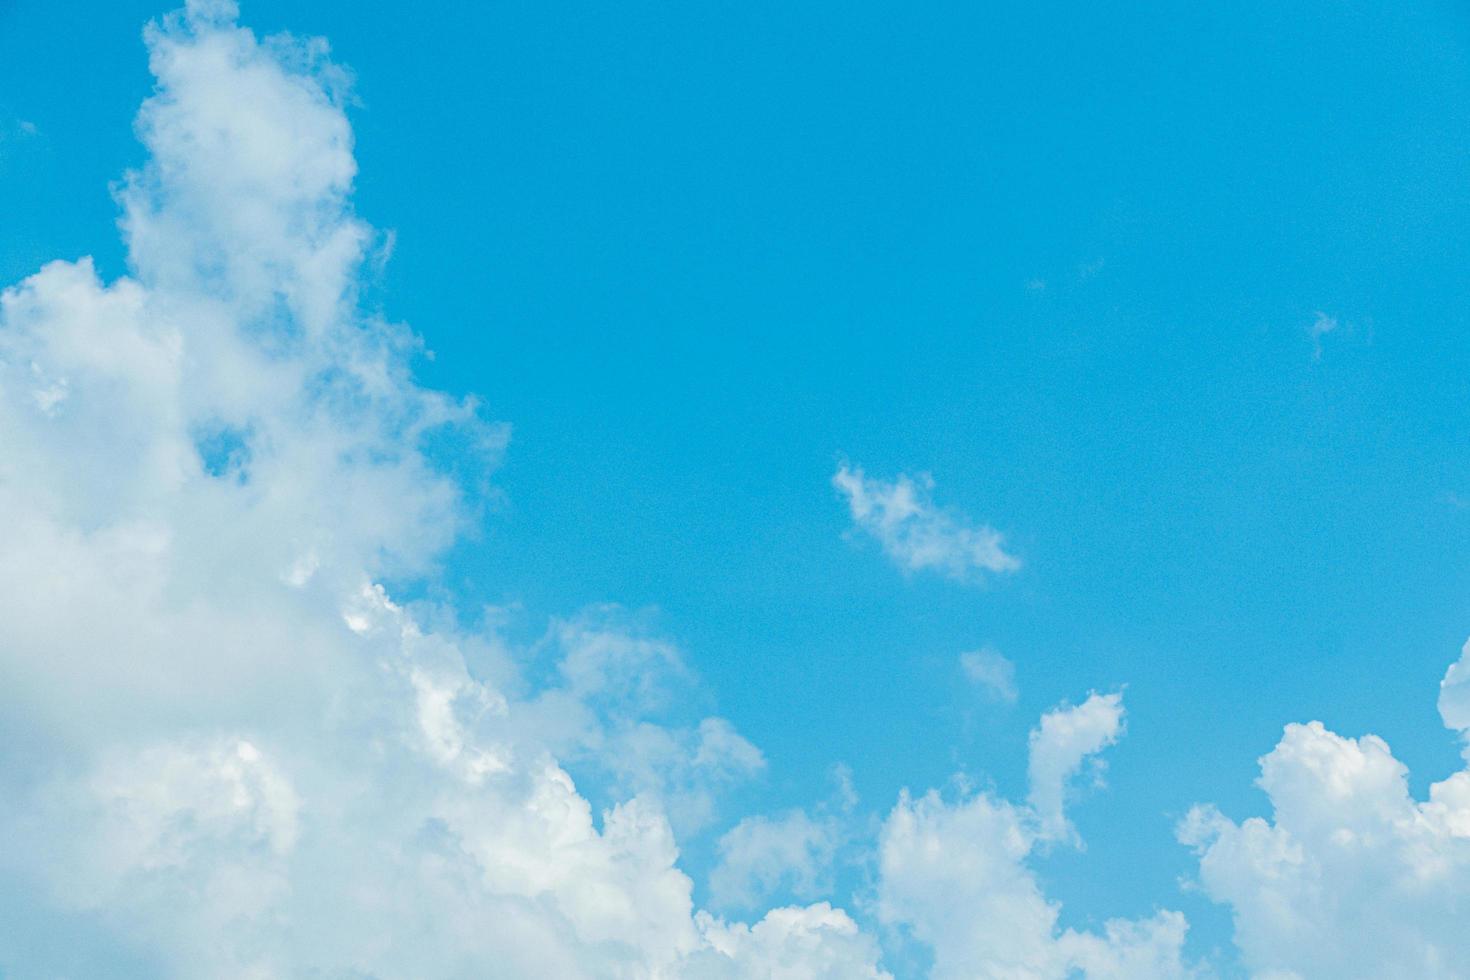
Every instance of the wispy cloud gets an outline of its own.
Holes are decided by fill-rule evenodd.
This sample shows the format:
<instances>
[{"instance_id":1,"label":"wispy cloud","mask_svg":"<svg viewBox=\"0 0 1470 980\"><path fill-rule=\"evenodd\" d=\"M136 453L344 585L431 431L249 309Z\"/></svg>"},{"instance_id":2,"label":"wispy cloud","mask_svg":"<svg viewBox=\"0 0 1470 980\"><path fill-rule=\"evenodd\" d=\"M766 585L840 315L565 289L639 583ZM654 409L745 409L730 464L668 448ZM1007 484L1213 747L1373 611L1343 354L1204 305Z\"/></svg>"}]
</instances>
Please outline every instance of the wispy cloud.
<instances>
[{"instance_id":1,"label":"wispy cloud","mask_svg":"<svg viewBox=\"0 0 1470 980\"><path fill-rule=\"evenodd\" d=\"M1079 282L1086 282L1092 280L1102 273L1106 265L1106 259L1100 256L1079 264L1076 271L1076 277Z\"/></svg>"},{"instance_id":2,"label":"wispy cloud","mask_svg":"<svg viewBox=\"0 0 1470 980\"><path fill-rule=\"evenodd\" d=\"M962 653L959 658L961 669L967 679L992 699L1014 704L1018 697L1014 663L993 649L987 647Z\"/></svg>"},{"instance_id":3,"label":"wispy cloud","mask_svg":"<svg viewBox=\"0 0 1470 980\"><path fill-rule=\"evenodd\" d=\"M1321 360L1323 352L1322 339L1339 328L1339 319L1317 310L1312 323L1306 328L1313 345L1313 361Z\"/></svg>"},{"instance_id":4,"label":"wispy cloud","mask_svg":"<svg viewBox=\"0 0 1470 980\"><path fill-rule=\"evenodd\" d=\"M901 475L891 482L865 476L863 470L842 462L831 482L846 501L855 528L877 540L891 560L907 573L932 571L955 580L974 580L982 573L1010 573L1022 567L1019 559L1005 551L1002 533L987 525L977 524L955 510L938 506L932 501L933 481L929 474Z\"/></svg>"}]
</instances>

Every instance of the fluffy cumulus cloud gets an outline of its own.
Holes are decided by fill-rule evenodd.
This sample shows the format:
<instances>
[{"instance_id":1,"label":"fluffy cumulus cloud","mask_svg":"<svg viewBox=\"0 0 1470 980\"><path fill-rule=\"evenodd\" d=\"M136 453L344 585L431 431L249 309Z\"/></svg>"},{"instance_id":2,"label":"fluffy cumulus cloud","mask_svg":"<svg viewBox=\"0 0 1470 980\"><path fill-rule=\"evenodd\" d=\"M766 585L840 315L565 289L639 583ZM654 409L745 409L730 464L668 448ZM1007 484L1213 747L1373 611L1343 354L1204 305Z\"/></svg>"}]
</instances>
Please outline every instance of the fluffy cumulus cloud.
<instances>
[{"instance_id":1,"label":"fluffy cumulus cloud","mask_svg":"<svg viewBox=\"0 0 1470 980\"><path fill-rule=\"evenodd\" d=\"M841 463L831 482L846 501L855 528L878 541L889 558L907 573L931 571L958 581L974 580L980 575L1012 572L1020 568L1020 560L1004 550L1002 535L992 527L975 524L962 514L936 505L932 500L933 480L926 473L913 477L902 473L892 482L867 477L861 468Z\"/></svg>"},{"instance_id":2,"label":"fluffy cumulus cloud","mask_svg":"<svg viewBox=\"0 0 1470 980\"><path fill-rule=\"evenodd\" d=\"M385 241L352 211L353 137L342 108L350 81L319 41L253 36L228 0L195 0L145 33L156 88L136 119L148 162L117 185L129 274L104 283L89 260L54 262L0 294L0 835L0 972L7 976L374 977L884 978L883 947L902 961L916 944L937 978L1191 977L1184 917L1168 910L1086 931L1065 928L1035 869L1048 850L1080 844L1066 806L1125 728L1121 696L1107 693L1047 712L1031 736L1028 797L1017 803L965 786L902 796L884 819L866 822L847 789L828 802L729 823L720 799L765 770L766 758L725 719L700 716L680 649L616 606L588 609L553 622L541 640L524 648L429 603L401 603L383 583L418 580L478 517L480 493L508 434L470 401L422 388L410 371L422 344L409 330L364 312L357 291ZM1344 739L1313 724L1292 726L1261 766L1272 817L1234 822L1207 806L1191 811L1179 835L1200 854L1199 887L1232 910L1242 957L1263 978L1470 976L1470 769L1410 796L1403 767L1379 738ZM966 581L1019 568L997 532L933 504L927 477L877 481L844 464L833 478L855 521L903 569ZM679 863L679 840L720 828L706 911ZM1445 676L1439 707L1449 728L1470 734L1470 652ZM1010 663L981 651L960 661L969 679L1005 701L1016 697ZM830 903L838 867L872 867L854 915ZM478 463L446 470L435 447L449 442Z\"/></svg>"},{"instance_id":3,"label":"fluffy cumulus cloud","mask_svg":"<svg viewBox=\"0 0 1470 980\"><path fill-rule=\"evenodd\" d=\"M877 948L873 939L861 931L847 914L823 902L802 908L790 907L772 910L756 925L730 924L702 912L698 916L698 924L707 948L693 955L684 966L685 975L716 980L739 978L743 980L892 980L889 974L874 965Z\"/></svg>"},{"instance_id":4,"label":"fluffy cumulus cloud","mask_svg":"<svg viewBox=\"0 0 1470 980\"><path fill-rule=\"evenodd\" d=\"M1438 708L1445 725L1450 729L1459 733L1464 743L1464 754L1470 763L1470 641L1462 649L1460 659L1449 668L1441 684Z\"/></svg>"},{"instance_id":5,"label":"fluffy cumulus cloud","mask_svg":"<svg viewBox=\"0 0 1470 980\"><path fill-rule=\"evenodd\" d=\"M229 2L198 0L145 32L156 88L136 120L149 160L118 185L129 275L104 283L89 260L52 263L0 295L0 504L7 530L0 566L0 902L0 971L8 975L387 978L468 976L886 978L876 936L827 900L836 853L861 831L846 781L833 802L739 822L720 839L711 888L717 910L754 914L742 922L696 909L692 882L677 865L679 837L712 825L721 793L763 771L765 757L726 720L688 714L690 675L677 648L616 607L593 608L555 622L531 649L514 649L492 629L463 629L448 609L399 603L382 583L420 577L477 514L476 480L442 470L431 447L448 437L489 471L507 435L473 403L420 387L409 370L420 343L408 330L363 313L356 292L382 241L352 210L353 139L342 108L349 82L321 42L253 36ZM1051 935L1054 913L1021 863L1050 816L981 798L947 807L932 796L900 803L883 830L883 915L935 946L940 963L1010 963L1013 940L985 923L1015 897L1036 917L1027 936L1051 950L1036 976L1107 970L1183 931L1176 919L1117 927L1103 936ZM884 487L844 470L856 512L907 566L957 574L1014 567L995 534L934 509L910 481ZM996 869L939 902L956 869ZM1068 779L1066 757L1102 743L1080 736L1043 779ZM810 904L759 909L778 890Z\"/></svg>"},{"instance_id":6,"label":"fluffy cumulus cloud","mask_svg":"<svg viewBox=\"0 0 1470 980\"><path fill-rule=\"evenodd\" d=\"M1332 978L1456 978L1470 976L1470 935L1464 926L1470 911L1470 768L1429 786L1426 800L1415 799L1409 791L1406 768L1377 736L1343 737L1314 722L1288 725L1278 745L1262 759L1259 784L1271 801L1272 817L1233 822L1211 806L1195 806L1179 826L1179 837L1200 854L1199 883L1208 896L1232 909L1239 954L1256 976L1274 980ZM1447 727L1470 736L1470 648L1469 644L1441 685L1440 710Z\"/></svg>"},{"instance_id":7,"label":"fluffy cumulus cloud","mask_svg":"<svg viewBox=\"0 0 1470 980\"><path fill-rule=\"evenodd\" d=\"M1118 696L1092 696L1082 706L1058 708L1047 715L1031 739L1031 805L1020 805L960 786L956 799L947 800L936 790L917 798L904 794L885 822L880 835L878 915L883 922L902 927L932 951L934 978L986 978L990 980L1037 980L1076 977L1148 980L1196 976L1182 954L1187 925L1180 912L1160 911L1145 920L1109 920L1101 934L1058 928L1060 906L1046 897L1029 860L1057 837L1057 826L1068 826L1060 810L1063 784L1088 757L1115 739L1123 719Z\"/></svg>"},{"instance_id":8,"label":"fluffy cumulus cloud","mask_svg":"<svg viewBox=\"0 0 1470 980\"><path fill-rule=\"evenodd\" d=\"M419 387L409 373L419 342L409 331L361 312L357 285L382 241L352 210L353 139L342 108L348 82L320 42L258 37L236 25L233 4L213 0L159 20L145 35L157 87L136 120L149 160L118 187L130 274L107 283L88 260L51 263L0 297L0 508L6 528L0 576L0 886L24 917L0 917L0 974L135 975L192 977L708 976L879 977L877 944L844 912L825 904L778 909L748 924L696 913L690 880L677 866L676 828L707 825L718 793L762 768L762 754L721 718L672 718L686 674L677 651L613 609L592 610L555 625L539 648L555 661L539 685L495 634L458 629L444 610L400 605L379 583L419 576L476 515L475 485L438 467L432 446L447 435L490 467L507 434L468 402ZM604 788L609 805L595 808L567 766Z\"/></svg>"}]
</instances>

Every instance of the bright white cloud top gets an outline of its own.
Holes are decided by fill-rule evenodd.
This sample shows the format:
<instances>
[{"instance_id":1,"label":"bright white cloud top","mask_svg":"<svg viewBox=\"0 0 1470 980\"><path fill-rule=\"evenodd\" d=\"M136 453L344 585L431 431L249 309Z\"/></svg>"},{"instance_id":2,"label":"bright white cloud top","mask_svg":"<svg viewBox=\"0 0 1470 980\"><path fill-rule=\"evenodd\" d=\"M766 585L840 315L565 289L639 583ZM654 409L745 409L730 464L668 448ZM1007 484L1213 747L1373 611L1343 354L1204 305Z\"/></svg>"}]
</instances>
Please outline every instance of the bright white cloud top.
<instances>
[{"instance_id":1,"label":"bright white cloud top","mask_svg":"<svg viewBox=\"0 0 1470 980\"><path fill-rule=\"evenodd\" d=\"M1166 908L1090 930L1064 927L1032 864L1040 852L1081 842L1066 810L1072 790L1124 732L1123 696L1105 693L1046 713L1031 736L1027 801L1013 802L959 780L946 792L905 793L885 816L865 821L845 781L831 800L726 822L710 887L715 914L696 908L678 841L715 822L724 792L767 768L763 753L718 716L671 724L660 713L688 680L679 649L612 606L569 614L546 634L558 667L538 684L497 637L459 629L442 608L397 603L380 583L421 573L477 518L475 499L436 465L427 439L450 429L490 466L507 437L473 403L419 387L407 367L419 339L360 310L357 289L380 239L352 210L353 138L342 108L348 82L320 42L253 36L227 0L198 0L146 33L157 88L137 117L149 162L119 188L131 275L104 284L89 260L53 262L0 298L0 711L6 719L0 870L60 924L171 977L884 977L905 942L921 945L936 978L1171 978L1212 972L1184 954L1185 916ZM1261 978L1470 976L1470 770L1434 784L1426 802L1409 797L1405 770L1379 738L1342 739L1316 724L1292 727L1261 765L1274 817L1235 823L1208 806L1193 810L1178 832L1200 855L1200 886L1234 913L1242 958ZM878 481L844 465L833 478L861 528L903 569L963 579L1018 569L997 531L932 504L927 478ZM1447 726L1470 733L1470 652L1447 675L1439 703ZM1017 697L1008 660L967 653L963 669L1005 702ZM36 960L18 926L0 923L0 968L22 977ZM566 771L573 760L601 774L618 801L599 815ZM874 873L866 890L832 895L843 850ZM779 888L804 903L763 909Z\"/></svg>"},{"instance_id":2,"label":"bright white cloud top","mask_svg":"<svg viewBox=\"0 0 1470 980\"><path fill-rule=\"evenodd\" d=\"M551 631L561 665L553 685L516 700L506 659L487 640L424 627L372 582L381 574L419 571L473 515L471 505L420 448L427 432L452 425L492 455L504 438L472 406L415 386L405 367L414 337L356 313L355 284L375 238L347 201L355 167L338 72L319 43L256 39L218 2L167 18L146 35L158 87L138 117L150 160L121 190L132 277L104 286L87 263L54 263L4 296L1 504L12 532L0 559L5 710L62 770L33 773L25 796L5 801L6 863L58 909L93 914L173 976L252 976L536 976L757 975L799 950L808 976L876 976L876 945L843 913L825 906L782 912L747 930L694 914L669 820L706 820L710 792L761 767L761 754L718 718L675 731L642 720L679 669L677 650L593 610ZM581 755L601 760L627 800L597 820L556 759ZM471 676L466 659L505 688Z\"/></svg>"},{"instance_id":3,"label":"bright white cloud top","mask_svg":"<svg viewBox=\"0 0 1470 980\"><path fill-rule=\"evenodd\" d=\"M880 887L879 916L881 921L904 926L933 950L935 978L994 977L1170 978L1195 976L1198 972L1181 957L1187 924L1178 912L1162 911L1143 921L1110 920L1102 935L1058 929L1059 905L1047 899L1028 861L1036 850L1065 835L1069 828L1061 808L1065 783L1085 761L1116 739L1122 727L1121 697L1092 695L1082 706L1059 708L1047 714L1030 739L1031 804L1021 807L986 793L964 794L948 803L934 790L915 801L905 794L884 823L879 840Z\"/></svg>"},{"instance_id":4,"label":"bright white cloud top","mask_svg":"<svg viewBox=\"0 0 1470 980\"><path fill-rule=\"evenodd\" d=\"M1208 806L1195 807L1179 825L1179 838L1196 849L1200 858L1200 882L1210 897L1232 907L1242 959L1258 976L1276 978L1348 977L1361 978L1460 977L1470 975L1470 944L1463 925L1470 900L1470 769L1430 785L1426 801L1411 798L1407 770L1379 737L1344 738L1316 723L1288 725L1280 743L1262 759L1259 784L1272 801L1273 817L1235 823ZM1442 686L1440 708L1446 725L1470 737L1470 720L1463 712L1470 647L1469 643Z\"/></svg>"}]
</instances>

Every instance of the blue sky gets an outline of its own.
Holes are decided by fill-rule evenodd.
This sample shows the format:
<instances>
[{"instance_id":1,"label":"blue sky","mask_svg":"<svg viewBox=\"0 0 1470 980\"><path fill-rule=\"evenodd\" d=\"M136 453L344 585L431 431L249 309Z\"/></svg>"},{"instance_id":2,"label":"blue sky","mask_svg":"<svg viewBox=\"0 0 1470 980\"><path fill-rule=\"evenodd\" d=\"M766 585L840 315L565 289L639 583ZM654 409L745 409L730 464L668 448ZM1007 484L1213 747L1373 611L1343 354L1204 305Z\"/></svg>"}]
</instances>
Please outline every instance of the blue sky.
<instances>
[{"instance_id":1,"label":"blue sky","mask_svg":"<svg viewBox=\"0 0 1470 980\"><path fill-rule=\"evenodd\" d=\"M883 820L902 790L944 786L959 772L1003 800L1027 797L1027 735L1053 706L1123 691L1127 731L1106 754L1106 788L1083 790L1067 812L1086 848L1045 847L1032 864L1065 929L1177 908L1189 919L1188 956L1244 976L1229 903L1188 887L1201 865L1175 828L1194 803L1212 802L1235 821L1272 812L1253 780L1287 723L1316 720L1345 737L1380 735L1406 767L1414 799L1465 764L1435 705L1440 681L1470 629L1470 329L1470 14L1456 4L854 4L441 4L429 12L359 4L250 0L241 19L261 34L321 35L353 74L354 213L392 238L364 267L361 308L411 326L431 352L410 358L419 385L481 400L480 416L511 425L481 517L430 562L378 576L395 596L453 610L468 633L498 626L534 678L553 670L547 622L608 602L680 649L688 670L668 716L725 718L765 755L762 772L728 789L708 825L678 841L699 906L724 833L743 817L834 800L833 766L846 765L857 798L853 826ZM0 1L0 283L16 284L51 260L93 256L104 283L137 270L117 232L116 181L150 159L132 121L154 86L139 31L163 9L135 1L76 6ZM955 577L900 568L854 521L831 479L843 463L882 481L929 473L934 505L961 522L998 529L1019 570ZM824 896L859 916L878 871L855 829ZM1018 696L1011 704L967 681L959 655L988 646L1013 662ZM620 801L619 783L570 758L565 764L597 809ZM933 953L884 938L888 970L924 972ZM429 455L453 471L458 441Z\"/></svg>"}]
</instances>

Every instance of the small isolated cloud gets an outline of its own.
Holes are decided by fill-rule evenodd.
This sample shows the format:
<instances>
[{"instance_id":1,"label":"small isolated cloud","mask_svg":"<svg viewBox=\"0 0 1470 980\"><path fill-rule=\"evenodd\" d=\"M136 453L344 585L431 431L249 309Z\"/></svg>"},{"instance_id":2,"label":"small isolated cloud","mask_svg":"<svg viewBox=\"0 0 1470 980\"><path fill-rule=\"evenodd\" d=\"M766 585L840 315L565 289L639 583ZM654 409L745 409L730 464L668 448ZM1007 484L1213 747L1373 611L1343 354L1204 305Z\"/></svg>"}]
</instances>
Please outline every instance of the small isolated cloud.
<instances>
[{"instance_id":1,"label":"small isolated cloud","mask_svg":"<svg viewBox=\"0 0 1470 980\"><path fill-rule=\"evenodd\" d=\"M980 573L1006 573L1020 569L1021 561L1004 550L1002 533L987 525L975 525L968 517L949 508L940 508L932 502L933 479L927 474L912 476L901 474L892 482L867 478L862 469L841 464L831 482L847 502L854 527L879 541L885 553L906 573L933 571L955 580L974 580Z\"/></svg>"},{"instance_id":2,"label":"small isolated cloud","mask_svg":"<svg viewBox=\"0 0 1470 980\"><path fill-rule=\"evenodd\" d=\"M1339 325L1338 319L1320 311L1316 311L1313 322L1307 328L1313 344L1313 360L1320 360L1323 351L1322 338L1338 329Z\"/></svg>"},{"instance_id":3,"label":"small isolated cloud","mask_svg":"<svg viewBox=\"0 0 1470 980\"><path fill-rule=\"evenodd\" d=\"M14 143L24 141L37 136L39 131L35 123L31 121L12 117L8 119L0 119L0 145L10 142Z\"/></svg>"},{"instance_id":4,"label":"small isolated cloud","mask_svg":"<svg viewBox=\"0 0 1470 980\"><path fill-rule=\"evenodd\" d=\"M1015 667L1011 661L991 648L987 647L962 653L959 658L961 668L966 678L992 699L1014 704L1018 696L1015 678Z\"/></svg>"},{"instance_id":5,"label":"small isolated cloud","mask_svg":"<svg viewBox=\"0 0 1470 980\"><path fill-rule=\"evenodd\" d=\"M1470 499L1464 495L1452 490L1446 490L1439 495L1438 501L1447 506L1460 510L1470 508Z\"/></svg>"}]
</instances>

